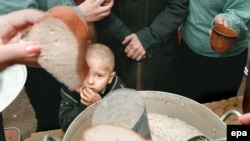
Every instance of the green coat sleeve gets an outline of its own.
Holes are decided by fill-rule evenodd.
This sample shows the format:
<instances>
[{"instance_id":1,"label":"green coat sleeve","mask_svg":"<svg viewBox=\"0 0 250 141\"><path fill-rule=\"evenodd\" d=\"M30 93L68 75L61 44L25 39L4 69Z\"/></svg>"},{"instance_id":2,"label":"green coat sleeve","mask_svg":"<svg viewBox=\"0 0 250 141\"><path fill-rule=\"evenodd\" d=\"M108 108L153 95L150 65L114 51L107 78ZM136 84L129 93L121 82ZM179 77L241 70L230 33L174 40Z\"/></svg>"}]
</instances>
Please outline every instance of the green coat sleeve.
<instances>
[{"instance_id":1,"label":"green coat sleeve","mask_svg":"<svg viewBox=\"0 0 250 141\"><path fill-rule=\"evenodd\" d=\"M23 0L16 2L18 1L12 0L0 0L0 15L3 15L10 12L22 9L31 8L38 8L37 2L34 0Z\"/></svg>"},{"instance_id":2,"label":"green coat sleeve","mask_svg":"<svg viewBox=\"0 0 250 141\"><path fill-rule=\"evenodd\" d=\"M73 121L87 106L84 105L80 103L80 97L78 93L69 91L65 86L63 86L60 92L61 98L59 113L59 123L63 131L66 131L69 126Z\"/></svg>"}]
</instances>

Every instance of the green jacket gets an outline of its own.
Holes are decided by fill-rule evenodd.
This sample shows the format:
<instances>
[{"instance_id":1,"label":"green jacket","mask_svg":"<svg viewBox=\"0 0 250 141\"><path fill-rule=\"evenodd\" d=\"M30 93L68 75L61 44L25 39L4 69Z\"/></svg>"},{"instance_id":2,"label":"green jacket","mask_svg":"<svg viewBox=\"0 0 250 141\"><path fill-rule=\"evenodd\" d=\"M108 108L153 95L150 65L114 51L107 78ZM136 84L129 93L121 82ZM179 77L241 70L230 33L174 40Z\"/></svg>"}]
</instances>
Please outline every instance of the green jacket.
<instances>
[{"instance_id":1,"label":"green jacket","mask_svg":"<svg viewBox=\"0 0 250 141\"><path fill-rule=\"evenodd\" d=\"M182 37L186 43L192 50L198 54L205 56L212 57L224 57L237 55L243 51L247 48L250 37L250 0L190 0L189 7L190 13L184 25L181 29ZM235 29L238 33L238 38L232 48L228 52L221 54L216 53L211 49L210 44L210 36L208 31L212 28L213 21L216 16L221 16L225 17L228 21L231 28Z\"/></svg>"},{"instance_id":2,"label":"green jacket","mask_svg":"<svg viewBox=\"0 0 250 141\"><path fill-rule=\"evenodd\" d=\"M68 5L73 6L75 5L73 1L74 0L0 0L0 15L1 15L17 10L28 8L33 8L43 10L45 11L55 6L60 5Z\"/></svg>"}]
</instances>

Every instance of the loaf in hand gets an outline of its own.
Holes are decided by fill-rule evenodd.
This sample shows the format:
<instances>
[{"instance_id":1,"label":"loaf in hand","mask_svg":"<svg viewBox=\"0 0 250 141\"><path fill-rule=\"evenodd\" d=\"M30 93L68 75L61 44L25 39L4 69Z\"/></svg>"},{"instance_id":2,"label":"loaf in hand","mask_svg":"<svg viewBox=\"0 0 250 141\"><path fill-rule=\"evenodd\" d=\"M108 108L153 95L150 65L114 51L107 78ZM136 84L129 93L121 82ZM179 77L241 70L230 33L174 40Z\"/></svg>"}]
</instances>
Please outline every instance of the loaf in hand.
<instances>
[{"instance_id":1,"label":"loaf in hand","mask_svg":"<svg viewBox=\"0 0 250 141\"><path fill-rule=\"evenodd\" d=\"M42 68L43 68L51 74L60 82L66 85L70 89L72 90L78 87L82 84L83 80L86 75L88 71L88 67L85 59L85 55L88 41L89 41L90 37L87 27L87 25L72 7L64 6L58 6L53 8L48 11L46 16L39 22L32 27L27 36L27 40L36 41L40 43L42 47L41 53L38 58L38 62Z\"/></svg>"}]
</instances>

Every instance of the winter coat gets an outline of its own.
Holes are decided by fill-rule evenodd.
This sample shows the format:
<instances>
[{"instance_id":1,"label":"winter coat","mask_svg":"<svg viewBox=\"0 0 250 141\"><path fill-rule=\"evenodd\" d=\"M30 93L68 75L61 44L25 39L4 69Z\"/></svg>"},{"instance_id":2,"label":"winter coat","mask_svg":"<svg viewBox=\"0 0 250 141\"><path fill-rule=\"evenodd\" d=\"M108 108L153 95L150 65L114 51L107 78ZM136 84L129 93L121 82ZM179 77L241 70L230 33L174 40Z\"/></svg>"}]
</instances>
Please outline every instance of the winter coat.
<instances>
[{"instance_id":1,"label":"winter coat","mask_svg":"<svg viewBox=\"0 0 250 141\"><path fill-rule=\"evenodd\" d=\"M175 49L178 45L178 28L185 19L188 13L188 0L120 0L115 2L112 11L112 13L101 21L96 23L97 37L97 41L105 44L111 48L114 52L116 57L116 71L128 88L136 88L137 66L138 62L128 58L124 52L125 46L121 44L121 43L126 36L135 32L147 53L146 59L140 61L142 66L141 78L141 89L146 90L154 90L169 91L171 83L171 72L172 74L173 57L175 53Z\"/></svg>"}]
</instances>

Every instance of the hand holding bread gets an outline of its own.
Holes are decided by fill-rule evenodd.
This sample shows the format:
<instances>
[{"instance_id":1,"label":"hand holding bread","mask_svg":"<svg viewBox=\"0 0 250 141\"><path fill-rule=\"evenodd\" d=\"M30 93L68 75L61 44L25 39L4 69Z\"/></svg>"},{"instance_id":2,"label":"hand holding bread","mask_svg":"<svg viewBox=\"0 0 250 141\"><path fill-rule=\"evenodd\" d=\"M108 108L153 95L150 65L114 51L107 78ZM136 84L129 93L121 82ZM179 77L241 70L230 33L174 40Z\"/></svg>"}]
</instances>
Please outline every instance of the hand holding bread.
<instances>
[{"instance_id":1,"label":"hand holding bread","mask_svg":"<svg viewBox=\"0 0 250 141\"><path fill-rule=\"evenodd\" d=\"M21 34L22 32L31 26L35 23L41 20L41 19L45 14L45 12L39 10L31 9L26 9L22 10L11 12L7 14L0 16L0 27L2 27L0 33L0 43L2 44L6 44L11 42L15 42L16 43L19 39L20 41ZM18 38L15 38L16 37Z\"/></svg>"},{"instance_id":2,"label":"hand holding bread","mask_svg":"<svg viewBox=\"0 0 250 141\"><path fill-rule=\"evenodd\" d=\"M88 66L85 59L85 54L89 37L89 33L86 24L77 14L72 7L63 6L59 6L51 9L47 12L46 16L33 26L29 32L26 40L35 41L40 43L42 47L41 52L38 59L38 62L42 68L43 68L53 75L57 80L64 84L70 89L74 89L81 86L84 78L88 71Z\"/></svg>"}]
</instances>

